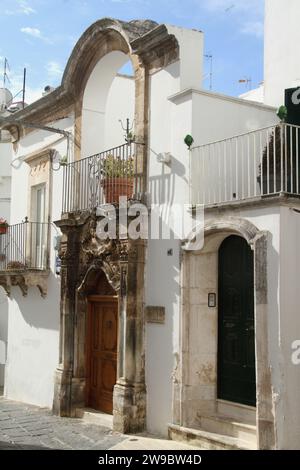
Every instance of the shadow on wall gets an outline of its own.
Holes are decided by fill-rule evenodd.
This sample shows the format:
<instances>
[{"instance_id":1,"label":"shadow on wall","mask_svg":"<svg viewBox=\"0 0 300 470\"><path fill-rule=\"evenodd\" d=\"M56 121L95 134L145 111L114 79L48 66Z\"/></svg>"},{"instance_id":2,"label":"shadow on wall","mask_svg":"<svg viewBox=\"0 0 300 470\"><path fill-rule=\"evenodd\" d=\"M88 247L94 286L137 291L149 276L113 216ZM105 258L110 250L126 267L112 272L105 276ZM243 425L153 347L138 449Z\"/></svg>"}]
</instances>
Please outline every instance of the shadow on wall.
<instances>
[{"instance_id":1,"label":"shadow on wall","mask_svg":"<svg viewBox=\"0 0 300 470\"><path fill-rule=\"evenodd\" d=\"M27 297L23 297L18 287L14 287L12 291L12 298L16 303L23 317L27 324L35 328L39 328L59 331L60 305L60 279L58 278L51 272L48 279L48 288L47 297L43 300L37 287L29 288Z\"/></svg>"},{"instance_id":2,"label":"shadow on wall","mask_svg":"<svg viewBox=\"0 0 300 470\"><path fill-rule=\"evenodd\" d=\"M147 417L149 430L160 435L167 436L167 423L171 422L172 414L172 376L175 365L174 360L174 340L177 330L179 308L180 290L180 241L175 239L173 231L168 240L150 240L148 249L147 284L147 305L165 306L165 324L159 324L147 323L146 334L146 364L147 400ZM161 222L162 231L166 228Z\"/></svg>"},{"instance_id":3,"label":"shadow on wall","mask_svg":"<svg viewBox=\"0 0 300 470\"><path fill-rule=\"evenodd\" d=\"M8 300L4 290L0 286L0 390L4 385L5 369L7 350L8 326Z\"/></svg>"},{"instance_id":4,"label":"shadow on wall","mask_svg":"<svg viewBox=\"0 0 300 470\"><path fill-rule=\"evenodd\" d=\"M174 203L175 193L176 176L182 178L185 182L189 182L185 176L186 172L185 166L175 157L171 155L171 160L170 164L160 163L161 167L161 174L149 177L149 188L148 188L152 204L166 204L171 205ZM153 149L149 149L151 154L150 159L160 157Z\"/></svg>"}]
</instances>

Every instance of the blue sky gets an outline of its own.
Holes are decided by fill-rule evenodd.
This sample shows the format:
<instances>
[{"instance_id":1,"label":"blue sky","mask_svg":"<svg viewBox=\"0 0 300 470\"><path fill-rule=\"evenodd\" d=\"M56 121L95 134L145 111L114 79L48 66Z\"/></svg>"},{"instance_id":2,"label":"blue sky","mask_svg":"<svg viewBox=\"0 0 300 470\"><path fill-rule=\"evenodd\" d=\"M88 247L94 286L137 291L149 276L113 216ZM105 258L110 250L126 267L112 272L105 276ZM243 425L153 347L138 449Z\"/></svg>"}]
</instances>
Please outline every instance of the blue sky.
<instances>
[{"instance_id":1,"label":"blue sky","mask_svg":"<svg viewBox=\"0 0 300 470\"><path fill-rule=\"evenodd\" d=\"M74 45L86 28L97 19L104 17L111 17L127 20L142 18L150 18L160 23L165 23L202 30L205 34L205 54L213 54L213 90L232 95L237 95L247 90L246 86L238 83L238 79L251 78L253 88L263 80L263 30L264 0L51 0L0 0L0 70L2 75L2 65L4 57L9 58L11 87L16 94L22 87L22 70L26 65L28 74L27 87L27 101L32 101L40 96L45 85L57 86L60 82L63 70ZM205 88L209 88L208 69L209 64L206 58Z\"/></svg>"}]
</instances>

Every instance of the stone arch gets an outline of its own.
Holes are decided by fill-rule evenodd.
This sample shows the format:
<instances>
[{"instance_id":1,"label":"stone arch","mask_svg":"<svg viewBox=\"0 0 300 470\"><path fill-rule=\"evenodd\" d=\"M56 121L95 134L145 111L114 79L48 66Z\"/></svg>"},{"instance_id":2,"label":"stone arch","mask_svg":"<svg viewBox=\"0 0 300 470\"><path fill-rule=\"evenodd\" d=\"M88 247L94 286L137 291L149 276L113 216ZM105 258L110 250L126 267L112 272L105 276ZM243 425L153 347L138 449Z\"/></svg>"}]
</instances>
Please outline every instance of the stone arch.
<instances>
[{"instance_id":1,"label":"stone arch","mask_svg":"<svg viewBox=\"0 0 300 470\"><path fill-rule=\"evenodd\" d=\"M253 248L255 238L260 233L257 227L249 221L245 219L230 216L222 218L212 219L205 222L204 227L199 225L195 229L188 238L188 241L185 246L185 250L190 251L193 243L202 230L204 234L204 246L198 251L206 251L210 249L214 246L216 247L222 243L223 239L230 235L238 235L245 239L249 245Z\"/></svg>"},{"instance_id":2,"label":"stone arch","mask_svg":"<svg viewBox=\"0 0 300 470\"><path fill-rule=\"evenodd\" d=\"M107 18L96 22L88 28L78 41L68 61L62 81L62 89L67 91L74 99L75 125L75 160L89 156L122 143L122 141L112 145L104 140L105 132L105 119L99 115L104 112L102 108L97 110L99 121L95 128L100 128L103 135L96 134L86 121L92 121L92 125L95 127L95 122L87 117L83 110L85 92L93 73L99 62L106 60L114 55L116 60L114 64L107 63L104 68L107 75L107 84L102 76L97 90L106 90L106 96L102 100L102 107L107 98L110 85L118 70L117 64L122 65L121 55L131 60L134 71L134 110L133 115L135 123L135 134L138 142L145 142L147 134L147 123L148 103L146 98L148 93L148 73L142 59L132 48L131 43L136 39L155 27L156 23L150 20L125 22ZM146 150L140 145L137 151L142 168L146 167ZM93 145L91 135L98 135L96 141Z\"/></svg>"},{"instance_id":3,"label":"stone arch","mask_svg":"<svg viewBox=\"0 0 300 470\"><path fill-rule=\"evenodd\" d=\"M148 20L141 22L131 22L127 23L117 20L109 18L104 18L92 24L84 33L80 38L74 48L66 66L62 81L63 88L72 91L75 97L81 94L85 86L87 80L91 72L99 60L105 55L112 51L120 51L127 55L131 55L132 51L130 43L139 36L142 31L146 32L154 27L156 23Z\"/></svg>"},{"instance_id":4,"label":"stone arch","mask_svg":"<svg viewBox=\"0 0 300 470\"><path fill-rule=\"evenodd\" d=\"M173 409L174 423L184 427L196 428L200 426L201 416L216 416L218 412L216 388L217 378L217 335L218 305L214 308L208 308L207 296L209 292L218 292L218 250L223 240L231 235L237 235L245 239L254 252L254 289L255 323L256 377L256 388L257 402L256 411L257 441L259 449L272 449L275 445L274 418L272 410L272 396L268 346L268 327L267 320L268 310L267 287L267 261L268 233L260 231L257 227L248 220L236 217L219 217L207 221L204 226L200 227L196 230L204 230L204 246L202 250L194 251L189 250L189 241L183 249L181 273L181 311L180 340L181 348L178 362L174 376L174 388Z\"/></svg>"},{"instance_id":5,"label":"stone arch","mask_svg":"<svg viewBox=\"0 0 300 470\"><path fill-rule=\"evenodd\" d=\"M100 267L94 264L92 264L88 269L85 275L83 280L77 290L80 295L86 295L84 296L93 295L99 295L110 296L117 295L118 287L115 283L112 283L110 279L107 275L104 269L104 265Z\"/></svg>"}]
</instances>

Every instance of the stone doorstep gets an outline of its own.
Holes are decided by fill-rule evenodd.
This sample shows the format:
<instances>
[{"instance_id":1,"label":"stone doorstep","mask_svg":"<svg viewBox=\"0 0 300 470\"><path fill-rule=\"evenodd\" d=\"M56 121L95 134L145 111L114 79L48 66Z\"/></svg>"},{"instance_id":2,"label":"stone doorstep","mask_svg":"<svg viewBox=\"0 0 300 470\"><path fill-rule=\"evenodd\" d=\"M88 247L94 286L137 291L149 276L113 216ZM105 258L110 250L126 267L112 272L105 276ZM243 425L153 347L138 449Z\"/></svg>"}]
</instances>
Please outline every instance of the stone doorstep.
<instances>
[{"instance_id":1,"label":"stone doorstep","mask_svg":"<svg viewBox=\"0 0 300 470\"><path fill-rule=\"evenodd\" d=\"M256 425L256 407L241 404L233 402L229 402L225 400L217 399L217 415L220 416L229 418L238 422Z\"/></svg>"},{"instance_id":2,"label":"stone doorstep","mask_svg":"<svg viewBox=\"0 0 300 470\"><path fill-rule=\"evenodd\" d=\"M216 416L208 417L200 416L200 425L202 430L231 437L237 438L250 444L251 445L257 445L257 430L255 425L249 423L245 423L229 417L225 416Z\"/></svg>"},{"instance_id":3,"label":"stone doorstep","mask_svg":"<svg viewBox=\"0 0 300 470\"><path fill-rule=\"evenodd\" d=\"M97 425L108 428L113 431L113 415L107 414L93 409L87 408L77 408L75 414L76 417L82 419L84 423L89 424Z\"/></svg>"},{"instance_id":4,"label":"stone doorstep","mask_svg":"<svg viewBox=\"0 0 300 470\"><path fill-rule=\"evenodd\" d=\"M202 429L196 429L188 428L172 424L170 424L168 430L170 439L177 441L183 442L190 445L194 445L206 450L257 450L257 445L239 438L213 432Z\"/></svg>"}]
</instances>

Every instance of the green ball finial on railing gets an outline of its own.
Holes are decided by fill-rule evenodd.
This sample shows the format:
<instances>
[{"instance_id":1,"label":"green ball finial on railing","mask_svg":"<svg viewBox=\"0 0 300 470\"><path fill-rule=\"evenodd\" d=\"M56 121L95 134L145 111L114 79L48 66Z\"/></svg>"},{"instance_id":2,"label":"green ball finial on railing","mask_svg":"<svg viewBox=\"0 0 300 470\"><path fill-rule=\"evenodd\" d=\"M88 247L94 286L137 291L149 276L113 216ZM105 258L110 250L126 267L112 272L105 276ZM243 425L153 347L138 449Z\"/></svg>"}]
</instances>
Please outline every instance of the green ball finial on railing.
<instances>
[{"instance_id":1,"label":"green ball finial on railing","mask_svg":"<svg viewBox=\"0 0 300 470\"><path fill-rule=\"evenodd\" d=\"M187 134L184 140L184 143L188 146L189 150L194 142L194 140L192 136L188 134L188 136Z\"/></svg>"}]
</instances>

